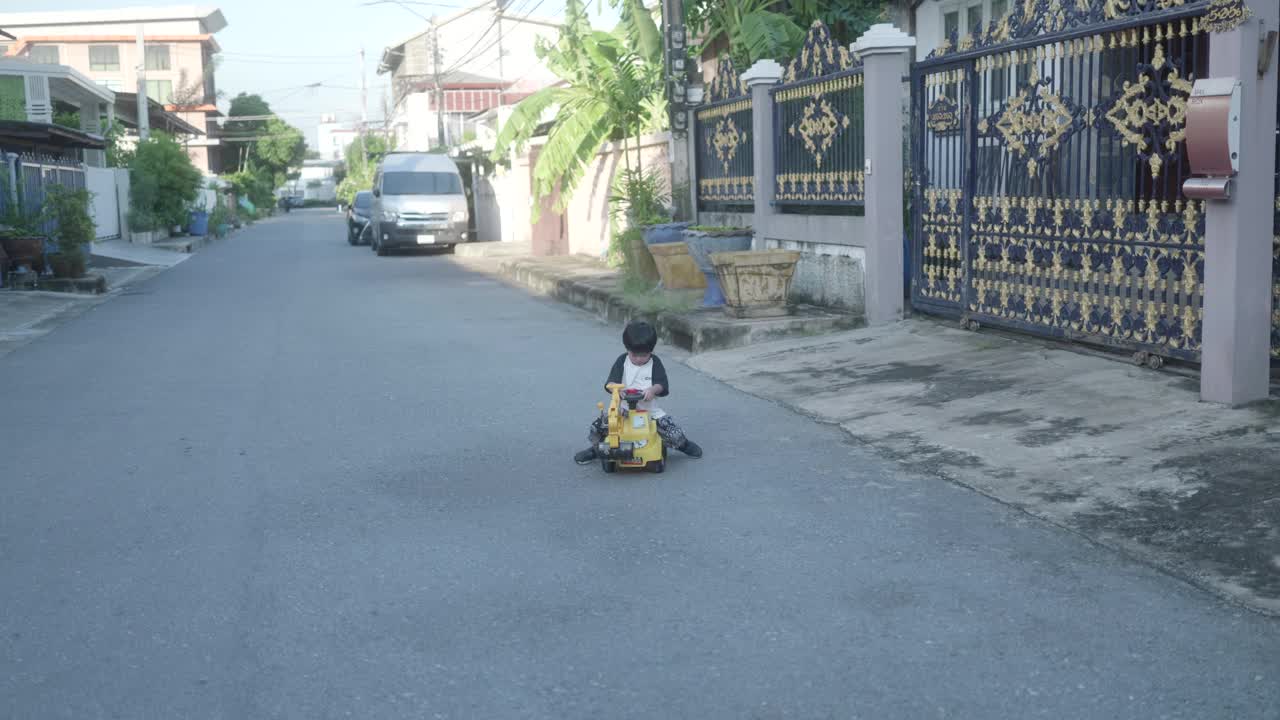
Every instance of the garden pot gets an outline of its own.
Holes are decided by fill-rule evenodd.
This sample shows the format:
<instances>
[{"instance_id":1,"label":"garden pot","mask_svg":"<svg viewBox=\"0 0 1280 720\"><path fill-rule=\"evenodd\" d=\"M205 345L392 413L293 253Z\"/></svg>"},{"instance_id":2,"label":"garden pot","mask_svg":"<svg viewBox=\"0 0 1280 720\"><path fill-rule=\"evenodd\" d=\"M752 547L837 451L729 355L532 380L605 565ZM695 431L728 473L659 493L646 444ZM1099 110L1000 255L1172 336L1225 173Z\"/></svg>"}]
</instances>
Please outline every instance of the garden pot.
<instances>
[{"instance_id":1,"label":"garden pot","mask_svg":"<svg viewBox=\"0 0 1280 720\"><path fill-rule=\"evenodd\" d=\"M190 214L190 221L188 225L188 234L195 236L204 236L208 234L209 220L209 214L204 211L192 211Z\"/></svg>"},{"instance_id":2,"label":"garden pot","mask_svg":"<svg viewBox=\"0 0 1280 720\"><path fill-rule=\"evenodd\" d=\"M689 222L673 222L643 226L641 230L645 243L649 245L671 243L684 241L683 231L693 224Z\"/></svg>"},{"instance_id":3,"label":"garden pot","mask_svg":"<svg viewBox=\"0 0 1280 720\"><path fill-rule=\"evenodd\" d=\"M663 287L670 290L705 289L707 281L689 254L687 243L681 241L649 245L649 250L657 268Z\"/></svg>"},{"instance_id":4,"label":"garden pot","mask_svg":"<svg viewBox=\"0 0 1280 720\"><path fill-rule=\"evenodd\" d=\"M75 279L84 276L87 264L83 253L70 254L60 253L47 257L55 278Z\"/></svg>"},{"instance_id":5,"label":"garden pot","mask_svg":"<svg viewBox=\"0 0 1280 720\"><path fill-rule=\"evenodd\" d=\"M753 232L748 228L736 228L731 230L707 231L688 229L683 231L689 247L689 253L706 279L707 287L703 303L703 307L718 307L724 305L725 299L717 278L715 268L710 259L712 253L744 251L749 250L752 244Z\"/></svg>"},{"instance_id":6,"label":"garden pot","mask_svg":"<svg viewBox=\"0 0 1280 720\"><path fill-rule=\"evenodd\" d=\"M630 233L625 250L628 260L628 266L632 274L650 283L657 283L659 279L659 273L654 259L640 233Z\"/></svg>"},{"instance_id":7,"label":"garden pot","mask_svg":"<svg viewBox=\"0 0 1280 720\"><path fill-rule=\"evenodd\" d=\"M218 238L224 238L230 233L231 229L231 224L223 223L216 226L215 231Z\"/></svg>"},{"instance_id":8,"label":"garden pot","mask_svg":"<svg viewBox=\"0 0 1280 720\"><path fill-rule=\"evenodd\" d=\"M725 297L724 311L732 317L743 318L776 317L790 314L791 310L787 301L791 284L801 253L797 251L779 250L752 251L713 253L710 258L716 269L717 277Z\"/></svg>"},{"instance_id":9,"label":"garden pot","mask_svg":"<svg viewBox=\"0 0 1280 720\"><path fill-rule=\"evenodd\" d=\"M46 268L44 252L45 246L45 238L38 236L2 236L0 240L0 244L8 257L10 267L15 269L24 265L36 272L44 272Z\"/></svg>"}]
</instances>

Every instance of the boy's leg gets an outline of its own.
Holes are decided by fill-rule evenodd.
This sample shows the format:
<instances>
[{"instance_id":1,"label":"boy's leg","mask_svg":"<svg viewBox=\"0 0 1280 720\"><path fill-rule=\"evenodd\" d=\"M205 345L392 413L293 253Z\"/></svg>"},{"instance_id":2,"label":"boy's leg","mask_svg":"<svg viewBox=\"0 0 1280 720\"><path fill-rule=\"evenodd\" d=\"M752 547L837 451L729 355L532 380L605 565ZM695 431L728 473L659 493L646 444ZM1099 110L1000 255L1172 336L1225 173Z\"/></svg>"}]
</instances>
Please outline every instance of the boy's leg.
<instances>
[{"instance_id":1,"label":"boy's leg","mask_svg":"<svg viewBox=\"0 0 1280 720\"><path fill-rule=\"evenodd\" d=\"M698 445L687 438L683 431L669 415L657 420L658 432L668 446L680 451L691 457L696 458L702 457L702 450Z\"/></svg>"},{"instance_id":2,"label":"boy's leg","mask_svg":"<svg viewBox=\"0 0 1280 720\"><path fill-rule=\"evenodd\" d=\"M598 455L596 448L599 443L604 439L606 432L606 421L603 414L594 419L589 428L588 439L591 444L590 447L575 454L574 459L579 464L587 464L597 459Z\"/></svg>"}]
</instances>

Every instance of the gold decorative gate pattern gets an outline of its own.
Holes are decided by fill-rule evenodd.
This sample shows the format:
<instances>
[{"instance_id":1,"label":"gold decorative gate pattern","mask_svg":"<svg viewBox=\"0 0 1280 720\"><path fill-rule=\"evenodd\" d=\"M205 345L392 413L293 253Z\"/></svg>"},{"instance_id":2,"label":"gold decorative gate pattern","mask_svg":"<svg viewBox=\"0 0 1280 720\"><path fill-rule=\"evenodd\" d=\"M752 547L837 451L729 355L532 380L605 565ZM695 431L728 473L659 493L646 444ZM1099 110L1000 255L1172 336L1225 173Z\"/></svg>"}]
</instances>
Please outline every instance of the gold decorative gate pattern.
<instances>
[{"instance_id":1,"label":"gold decorative gate pattern","mask_svg":"<svg viewBox=\"0 0 1280 720\"><path fill-rule=\"evenodd\" d=\"M1186 108L1193 80L1207 71L1209 33L1200 20L1210 2L1063 3L1027 0L989 28L953 38L928 59L913 66L914 177L916 181L913 301L918 307L967 316L998 326L1197 360L1201 337L1204 253L1204 204L1183 198L1180 185L1190 171L1184 147Z\"/></svg>"}]
</instances>

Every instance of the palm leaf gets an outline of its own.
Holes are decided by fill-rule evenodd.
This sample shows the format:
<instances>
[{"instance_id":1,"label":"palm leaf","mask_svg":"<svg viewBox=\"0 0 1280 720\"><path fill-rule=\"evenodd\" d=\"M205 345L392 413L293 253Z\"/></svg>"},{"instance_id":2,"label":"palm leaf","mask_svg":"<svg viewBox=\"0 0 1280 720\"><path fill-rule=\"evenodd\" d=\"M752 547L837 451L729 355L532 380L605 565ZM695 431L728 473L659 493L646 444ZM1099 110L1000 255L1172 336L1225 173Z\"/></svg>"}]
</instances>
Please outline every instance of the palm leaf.
<instances>
[{"instance_id":1,"label":"palm leaf","mask_svg":"<svg viewBox=\"0 0 1280 720\"><path fill-rule=\"evenodd\" d=\"M556 104L561 98L563 88L552 87L543 89L524 99L515 106L510 117L501 129L495 141L495 148L490 157L496 162L505 158L510 151L520 152L534 135L547 109Z\"/></svg>"},{"instance_id":2,"label":"palm leaf","mask_svg":"<svg viewBox=\"0 0 1280 720\"><path fill-rule=\"evenodd\" d=\"M761 10L742 17L739 41L741 46L746 48L751 63L761 59L777 59L791 56L804 43L805 31L793 22L789 17L766 10Z\"/></svg>"}]
</instances>

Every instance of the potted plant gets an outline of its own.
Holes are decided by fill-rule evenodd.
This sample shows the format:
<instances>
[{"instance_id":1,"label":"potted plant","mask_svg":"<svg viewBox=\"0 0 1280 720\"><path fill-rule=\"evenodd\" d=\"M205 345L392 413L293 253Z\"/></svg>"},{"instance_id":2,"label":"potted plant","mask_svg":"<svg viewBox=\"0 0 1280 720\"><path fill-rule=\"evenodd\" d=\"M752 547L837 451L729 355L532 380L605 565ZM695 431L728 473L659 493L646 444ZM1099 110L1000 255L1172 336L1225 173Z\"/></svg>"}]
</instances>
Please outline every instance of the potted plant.
<instances>
[{"instance_id":1,"label":"potted plant","mask_svg":"<svg viewBox=\"0 0 1280 720\"><path fill-rule=\"evenodd\" d=\"M750 250L754 231L750 228L731 227L692 226L682 231L688 246L688 252L705 278L707 286L703 304L706 307L716 307L724 305L725 299L717 279L715 267L711 262L710 255L714 253L742 251Z\"/></svg>"},{"instance_id":2,"label":"potted plant","mask_svg":"<svg viewBox=\"0 0 1280 720\"><path fill-rule=\"evenodd\" d=\"M717 279L725 297L724 311L732 317L745 318L775 317L790 314L791 308L788 303L788 294L801 252L784 250L764 250L711 253L710 260L716 271Z\"/></svg>"},{"instance_id":3,"label":"potted plant","mask_svg":"<svg viewBox=\"0 0 1280 720\"><path fill-rule=\"evenodd\" d=\"M217 202L210 214L208 222L214 233L215 237L220 238L226 237L230 232L233 219L231 211L221 202Z\"/></svg>"},{"instance_id":4,"label":"potted plant","mask_svg":"<svg viewBox=\"0 0 1280 720\"><path fill-rule=\"evenodd\" d=\"M5 204L4 212L0 212L0 246L7 258L7 267L15 269L25 267L37 272L42 272L46 269L44 256L45 240L40 214L25 212L18 204L11 201ZM4 184L0 182L0 192L4 192Z\"/></svg>"},{"instance_id":5,"label":"potted plant","mask_svg":"<svg viewBox=\"0 0 1280 720\"><path fill-rule=\"evenodd\" d=\"M87 190L52 185L47 192L41 214L56 226L53 237L58 250L48 258L55 276L61 278L79 278L85 274L87 259L84 248L93 242L96 228L90 212L91 196Z\"/></svg>"}]
</instances>

